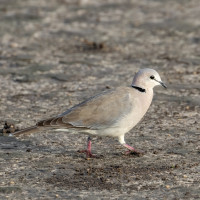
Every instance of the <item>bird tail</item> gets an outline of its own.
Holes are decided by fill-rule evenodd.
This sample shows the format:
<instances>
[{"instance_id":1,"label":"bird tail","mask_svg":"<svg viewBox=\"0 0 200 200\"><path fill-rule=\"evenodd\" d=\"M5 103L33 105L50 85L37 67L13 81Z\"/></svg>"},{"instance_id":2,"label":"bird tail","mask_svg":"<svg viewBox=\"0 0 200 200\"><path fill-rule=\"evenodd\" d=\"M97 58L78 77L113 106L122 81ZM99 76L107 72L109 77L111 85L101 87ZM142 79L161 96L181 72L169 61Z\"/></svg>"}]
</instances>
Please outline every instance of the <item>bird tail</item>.
<instances>
[{"instance_id":1,"label":"bird tail","mask_svg":"<svg viewBox=\"0 0 200 200\"><path fill-rule=\"evenodd\" d=\"M30 127L23 129L19 131L17 131L13 133L12 134L12 135L17 136L21 135L22 134L29 134L34 133L40 131L40 128L37 126L34 126Z\"/></svg>"}]
</instances>

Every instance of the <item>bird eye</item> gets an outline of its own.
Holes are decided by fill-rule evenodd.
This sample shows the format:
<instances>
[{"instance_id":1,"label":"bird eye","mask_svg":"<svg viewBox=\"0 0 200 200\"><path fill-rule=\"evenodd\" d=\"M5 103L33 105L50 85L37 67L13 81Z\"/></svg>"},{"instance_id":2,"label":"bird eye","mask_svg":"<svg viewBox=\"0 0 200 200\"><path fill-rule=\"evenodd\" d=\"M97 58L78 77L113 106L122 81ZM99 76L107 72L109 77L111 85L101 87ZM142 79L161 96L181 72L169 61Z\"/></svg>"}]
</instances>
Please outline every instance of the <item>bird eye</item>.
<instances>
[{"instance_id":1,"label":"bird eye","mask_svg":"<svg viewBox=\"0 0 200 200\"><path fill-rule=\"evenodd\" d=\"M153 79L156 78L152 75L151 77L150 75L150 79Z\"/></svg>"}]
</instances>

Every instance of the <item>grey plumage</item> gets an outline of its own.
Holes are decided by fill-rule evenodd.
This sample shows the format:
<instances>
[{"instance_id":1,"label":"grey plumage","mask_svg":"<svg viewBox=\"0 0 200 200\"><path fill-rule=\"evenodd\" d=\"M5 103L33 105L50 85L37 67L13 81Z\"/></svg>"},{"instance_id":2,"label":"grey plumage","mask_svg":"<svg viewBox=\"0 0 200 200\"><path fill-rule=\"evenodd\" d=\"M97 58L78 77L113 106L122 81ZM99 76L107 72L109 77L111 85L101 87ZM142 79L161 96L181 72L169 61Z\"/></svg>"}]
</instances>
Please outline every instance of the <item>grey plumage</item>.
<instances>
[{"instance_id":1,"label":"grey plumage","mask_svg":"<svg viewBox=\"0 0 200 200\"><path fill-rule=\"evenodd\" d=\"M114 89L106 91L88 99L85 101L71 108L59 115L39 122L35 126L28 128L24 129L13 134L16 136L23 134L28 134L40 131L46 128L62 130L66 130L70 128L74 129L78 131L83 132L89 135L106 136L114 137L118 138L119 142L126 147L134 151L134 149L125 143L124 138L125 133L132 129L142 118L148 109L151 103L153 96L153 87L160 84L165 87L161 80L159 74L155 70L149 69L141 69L135 76L133 80L132 86L136 86L135 88L131 87L121 87ZM143 90L138 90L137 88L141 88Z\"/></svg>"}]
</instances>

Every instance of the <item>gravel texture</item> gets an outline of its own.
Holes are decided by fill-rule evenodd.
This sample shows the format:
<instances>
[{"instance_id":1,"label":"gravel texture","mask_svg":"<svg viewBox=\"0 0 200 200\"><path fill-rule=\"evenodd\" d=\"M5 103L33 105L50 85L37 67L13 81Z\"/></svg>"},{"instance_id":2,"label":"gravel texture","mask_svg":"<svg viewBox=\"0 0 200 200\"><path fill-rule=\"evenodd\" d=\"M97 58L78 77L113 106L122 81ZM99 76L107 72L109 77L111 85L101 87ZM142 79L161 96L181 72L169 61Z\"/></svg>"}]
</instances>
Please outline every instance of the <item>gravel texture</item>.
<instances>
[{"instance_id":1,"label":"gravel texture","mask_svg":"<svg viewBox=\"0 0 200 200\"><path fill-rule=\"evenodd\" d=\"M200 199L200 91L200 0L103 0L99 1L83 0L0 0L0 124L2 128L0 140L0 199L104 199ZM168 91L160 87L155 89L155 98L148 112L140 124L125 135L127 143L146 152L140 157L123 155L125 149L116 141L110 138L93 138L93 152L98 155L95 159L86 159L84 154L78 153L79 149L85 148L86 142L86 136L70 131L66 133L50 131L30 135L19 138L9 137L5 130L4 123L10 132L35 124L38 120L57 115L77 103L93 95L109 88L114 88L121 85L130 85L133 76L138 69L147 67L157 70L168 87Z\"/></svg>"}]
</instances>

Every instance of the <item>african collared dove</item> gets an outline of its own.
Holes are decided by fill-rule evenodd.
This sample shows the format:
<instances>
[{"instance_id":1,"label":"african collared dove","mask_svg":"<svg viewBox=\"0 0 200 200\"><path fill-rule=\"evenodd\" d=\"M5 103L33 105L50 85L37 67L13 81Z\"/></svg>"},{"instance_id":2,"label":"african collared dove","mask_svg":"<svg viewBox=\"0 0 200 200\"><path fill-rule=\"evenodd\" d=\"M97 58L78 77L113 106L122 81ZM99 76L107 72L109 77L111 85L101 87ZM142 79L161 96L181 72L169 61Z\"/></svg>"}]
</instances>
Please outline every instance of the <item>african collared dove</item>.
<instances>
[{"instance_id":1,"label":"african collared dove","mask_svg":"<svg viewBox=\"0 0 200 200\"><path fill-rule=\"evenodd\" d=\"M91 140L90 136L94 135L97 136L107 136L117 138L120 143L125 147L129 149L129 151L138 153L138 151L132 147L127 144L124 139L124 135L129 131L140 121L147 111L152 101L153 95L153 90L154 86L161 85L166 88L165 84L161 80L160 76L156 71L152 69L146 68L138 71L134 77L131 86L127 87L119 87L115 89L111 89L96 95L69 109L63 113L55 117L40 121L34 126L13 133L13 135L18 136L22 134L28 134L41 131L46 128L50 128L60 130L75 129L81 133L85 133L89 135L88 139L87 150L85 150L87 157L92 157L91 148Z\"/></svg>"}]
</instances>

